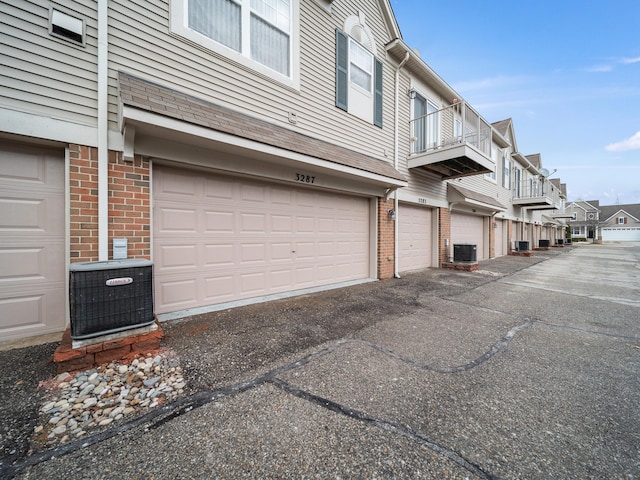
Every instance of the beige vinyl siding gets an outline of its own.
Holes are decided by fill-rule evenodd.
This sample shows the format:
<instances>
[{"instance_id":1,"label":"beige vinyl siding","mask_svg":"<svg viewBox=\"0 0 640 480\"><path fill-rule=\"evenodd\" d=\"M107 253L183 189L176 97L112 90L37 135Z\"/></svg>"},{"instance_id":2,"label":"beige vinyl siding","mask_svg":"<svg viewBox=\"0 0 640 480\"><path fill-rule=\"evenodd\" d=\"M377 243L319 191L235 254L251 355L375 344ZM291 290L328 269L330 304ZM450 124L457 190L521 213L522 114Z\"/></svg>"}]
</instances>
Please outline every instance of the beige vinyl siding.
<instances>
[{"instance_id":1,"label":"beige vinyl siding","mask_svg":"<svg viewBox=\"0 0 640 480\"><path fill-rule=\"evenodd\" d=\"M436 206L447 206L447 196L446 183L442 181L440 176L429 173L425 170L420 168L408 169L407 160L411 151L411 140L412 133L410 124L411 114L411 101L406 93L411 87L411 81L404 69L400 75L399 98L399 115L398 138L399 160L398 170L409 177L409 184L399 192L400 198L407 201L416 201L417 197L427 199L429 205ZM421 89L431 101L438 103L442 101L440 97L422 85Z\"/></svg>"},{"instance_id":2,"label":"beige vinyl siding","mask_svg":"<svg viewBox=\"0 0 640 480\"><path fill-rule=\"evenodd\" d=\"M83 18L86 23L86 46L79 46L49 35L49 6L57 7L58 3L45 1L29 2L20 2L10 5L6 3L0 4L0 15L2 15L0 53L2 59L3 81L0 87L0 106L44 116L67 120L73 122L92 126L96 124L97 52L95 2L74 2L73 9L67 7L67 2L60 3L60 10Z\"/></svg>"},{"instance_id":3,"label":"beige vinyl siding","mask_svg":"<svg viewBox=\"0 0 640 480\"><path fill-rule=\"evenodd\" d=\"M110 4L110 99L110 129L117 129L117 71L121 70L242 112L248 112L252 115L302 133L350 148L388 162L393 162L393 68L388 64L384 64L384 126L382 130L335 107L335 28L342 28L346 15L357 14L359 8L366 12L367 23L375 34L379 58L385 59L384 45L389 39L376 3L363 3L351 11L342 13L335 5L331 16L313 2L300 1L300 91L261 75L170 32L169 1L113 0ZM288 122L288 112L297 113L298 121L294 126Z\"/></svg>"}]
</instances>

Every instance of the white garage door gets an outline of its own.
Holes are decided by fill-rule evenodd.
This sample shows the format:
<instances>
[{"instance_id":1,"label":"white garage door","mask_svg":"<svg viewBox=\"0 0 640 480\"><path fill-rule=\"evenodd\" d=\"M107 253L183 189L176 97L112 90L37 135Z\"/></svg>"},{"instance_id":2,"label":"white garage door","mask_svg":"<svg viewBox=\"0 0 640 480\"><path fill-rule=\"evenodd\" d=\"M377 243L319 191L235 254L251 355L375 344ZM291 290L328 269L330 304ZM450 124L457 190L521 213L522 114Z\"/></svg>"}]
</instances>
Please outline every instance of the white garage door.
<instances>
[{"instance_id":1,"label":"white garage door","mask_svg":"<svg viewBox=\"0 0 640 480\"><path fill-rule=\"evenodd\" d=\"M602 228L602 235L603 241L631 241L640 242L640 228L635 227L622 228L613 227L609 228Z\"/></svg>"},{"instance_id":2,"label":"white garage door","mask_svg":"<svg viewBox=\"0 0 640 480\"><path fill-rule=\"evenodd\" d=\"M399 223L398 227L399 231L399 272L405 272L427 268L432 266L432 209L402 204L399 207L398 219Z\"/></svg>"},{"instance_id":3,"label":"white garage door","mask_svg":"<svg viewBox=\"0 0 640 480\"><path fill-rule=\"evenodd\" d=\"M13 144L5 144L0 150L0 340L8 340L64 330L66 322L65 279L65 242L64 157L62 152Z\"/></svg>"},{"instance_id":4,"label":"white garage door","mask_svg":"<svg viewBox=\"0 0 640 480\"><path fill-rule=\"evenodd\" d=\"M153 169L154 206L153 235L156 305L157 314L352 280L368 278L370 260L369 199L326 192L313 187L301 188L160 166Z\"/></svg>"},{"instance_id":5,"label":"white garage door","mask_svg":"<svg viewBox=\"0 0 640 480\"><path fill-rule=\"evenodd\" d=\"M451 213L451 242L453 245L458 244L475 244L477 247L477 260L484 260L484 217L478 216L468 215L457 213Z\"/></svg>"}]
</instances>

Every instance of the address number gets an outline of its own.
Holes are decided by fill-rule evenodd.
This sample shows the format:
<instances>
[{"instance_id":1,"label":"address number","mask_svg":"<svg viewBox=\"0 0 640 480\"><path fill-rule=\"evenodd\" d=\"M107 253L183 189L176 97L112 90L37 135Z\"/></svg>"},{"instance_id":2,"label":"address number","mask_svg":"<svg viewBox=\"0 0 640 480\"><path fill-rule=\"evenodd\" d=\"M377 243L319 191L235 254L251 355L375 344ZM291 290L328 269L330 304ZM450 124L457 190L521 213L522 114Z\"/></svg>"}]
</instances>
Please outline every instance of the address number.
<instances>
[{"instance_id":1,"label":"address number","mask_svg":"<svg viewBox=\"0 0 640 480\"><path fill-rule=\"evenodd\" d=\"M296 173L296 181L303 183L311 184L315 183L315 176L312 176L299 173Z\"/></svg>"}]
</instances>

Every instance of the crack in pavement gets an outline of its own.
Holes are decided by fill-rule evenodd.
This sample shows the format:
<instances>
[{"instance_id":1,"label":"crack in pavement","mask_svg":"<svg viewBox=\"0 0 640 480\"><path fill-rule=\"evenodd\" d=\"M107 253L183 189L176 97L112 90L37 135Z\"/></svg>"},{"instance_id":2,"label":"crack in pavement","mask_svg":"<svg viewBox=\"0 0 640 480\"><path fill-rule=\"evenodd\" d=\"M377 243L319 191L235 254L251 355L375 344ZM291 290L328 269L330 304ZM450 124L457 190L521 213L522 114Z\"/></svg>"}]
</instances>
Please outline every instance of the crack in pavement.
<instances>
[{"instance_id":1,"label":"crack in pavement","mask_svg":"<svg viewBox=\"0 0 640 480\"><path fill-rule=\"evenodd\" d=\"M341 339L296 361L269 371L252 379L216 389L199 392L177 400L120 425L31 455L10 465L0 464L0 478L12 478L26 468L60 457L102 442L119 435L140 427L147 431L156 429L168 422L195 409L221 399L239 394L268 383L299 398L304 399L333 412L343 414L353 419L365 422L383 430L401 435L447 458L483 479L492 479L493 477L452 450L430 441L425 436L406 427L379 418L371 417L366 414L299 389L277 377L282 374L309 364L315 359L334 352L343 345L352 344L364 345L417 368L445 374L450 374L470 370L486 362L508 346L518 332L532 325L533 321L527 318L525 322L512 328L506 335L481 356L465 364L452 367L437 367L421 363L392 351L380 345L357 339Z\"/></svg>"},{"instance_id":2,"label":"crack in pavement","mask_svg":"<svg viewBox=\"0 0 640 480\"><path fill-rule=\"evenodd\" d=\"M286 382L276 378L272 378L269 383L290 394L333 412L344 415L350 418L369 424L386 431L400 435L429 449L438 454L451 460L455 463L472 473L483 479L493 479L495 477L485 472L478 466L471 463L451 449L430 441L430 440L423 435L405 426L370 416L362 412L302 390Z\"/></svg>"}]
</instances>

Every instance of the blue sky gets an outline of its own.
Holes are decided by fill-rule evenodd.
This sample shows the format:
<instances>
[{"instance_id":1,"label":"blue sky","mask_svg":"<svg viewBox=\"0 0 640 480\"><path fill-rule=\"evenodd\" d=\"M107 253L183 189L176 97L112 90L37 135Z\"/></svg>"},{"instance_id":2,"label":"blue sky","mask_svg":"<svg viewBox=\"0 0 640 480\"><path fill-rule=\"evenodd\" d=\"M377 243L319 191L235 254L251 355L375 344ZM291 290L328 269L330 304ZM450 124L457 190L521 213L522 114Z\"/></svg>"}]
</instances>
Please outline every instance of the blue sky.
<instances>
[{"instance_id":1,"label":"blue sky","mask_svg":"<svg viewBox=\"0 0 640 480\"><path fill-rule=\"evenodd\" d=\"M390 0L405 42L411 47L419 50L424 61L490 122L513 118L518 150L525 154L541 153L544 168L558 171L550 178L560 178L567 186L569 199L600 200L602 205L640 203L640 0L491 0L484 2L477 0Z\"/></svg>"}]
</instances>

